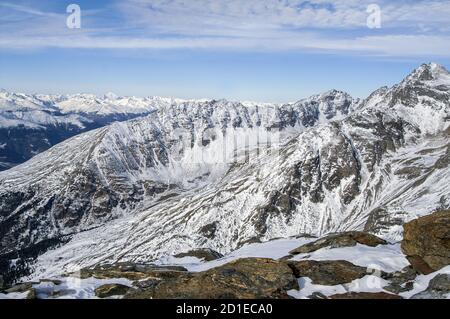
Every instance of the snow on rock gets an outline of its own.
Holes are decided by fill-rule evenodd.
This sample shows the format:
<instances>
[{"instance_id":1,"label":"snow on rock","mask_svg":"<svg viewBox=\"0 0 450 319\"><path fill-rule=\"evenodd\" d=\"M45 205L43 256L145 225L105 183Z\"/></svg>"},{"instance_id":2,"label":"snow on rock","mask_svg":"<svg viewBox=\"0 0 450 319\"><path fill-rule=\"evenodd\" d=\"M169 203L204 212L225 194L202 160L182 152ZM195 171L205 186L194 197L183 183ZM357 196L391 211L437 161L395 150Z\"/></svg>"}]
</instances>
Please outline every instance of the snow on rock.
<instances>
[{"instance_id":1,"label":"snow on rock","mask_svg":"<svg viewBox=\"0 0 450 319\"><path fill-rule=\"evenodd\" d=\"M287 255L293 249L299 246L307 243L313 240L312 238L300 238L298 239L278 239L263 243L256 243L247 245L237 250L232 252L224 257L217 260L206 262L200 262L197 258L193 257L176 258L171 256L161 258L156 262L162 265L179 265L184 267L190 271L196 272L205 271L225 264L241 258L268 258L277 260Z\"/></svg>"},{"instance_id":2,"label":"snow on rock","mask_svg":"<svg viewBox=\"0 0 450 319\"><path fill-rule=\"evenodd\" d=\"M414 283L414 287L412 290L399 294L404 298L410 298L417 294L418 294L426 290L427 290L430 281L440 274L445 274L450 275L450 265L448 266L428 275L421 275L417 277ZM448 294L447 299L450 299L450 294Z\"/></svg>"},{"instance_id":3,"label":"snow on rock","mask_svg":"<svg viewBox=\"0 0 450 319\"><path fill-rule=\"evenodd\" d=\"M359 266L382 270L386 272L392 272L399 271L409 265L409 262L401 251L400 244L386 245L380 245L376 247L371 247L359 244L354 247L347 247L331 249L326 248L307 254L301 254L296 256L291 260L313 260L317 261L330 260L345 260Z\"/></svg>"},{"instance_id":4,"label":"snow on rock","mask_svg":"<svg viewBox=\"0 0 450 319\"><path fill-rule=\"evenodd\" d=\"M308 299L316 293L319 293L324 296L327 297L338 294L342 294L350 292L388 292L381 288L385 286L389 283L387 281L377 276L372 275L368 275L360 279L355 280L350 283L341 285L332 286L328 286L313 284L311 279L306 277L298 280L300 290L290 290L288 293L290 296L296 299Z\"/></svg>"}]
</instances>

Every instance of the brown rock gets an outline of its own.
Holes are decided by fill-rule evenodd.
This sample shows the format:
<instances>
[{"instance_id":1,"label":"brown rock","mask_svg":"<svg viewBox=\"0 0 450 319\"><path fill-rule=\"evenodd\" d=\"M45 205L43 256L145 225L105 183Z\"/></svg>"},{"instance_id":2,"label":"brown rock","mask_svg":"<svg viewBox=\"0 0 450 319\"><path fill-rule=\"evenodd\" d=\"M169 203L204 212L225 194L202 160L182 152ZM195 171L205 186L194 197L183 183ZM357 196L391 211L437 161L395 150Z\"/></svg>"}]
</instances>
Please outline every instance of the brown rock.
<instances>
[{"instance_id":1,"label":"brown rock","mask_svg":"<svg viewBox=\"0 0 450 319\"><path fill-rule=\"evenodd\" d=\"M196 249L185 253L181 253L174 256L174 257L178 258L189 257L195 257L201 260L206 261L211 261L219 259L225 256L211 249L205 248L201 248L203 249Z\"/></svg>"},{"instance_id":2,"label":"brown rock","mask_svg":"<svg viewBox=\"0 0 450 319\"><path fill-rule=\"evenodd\" d=\"M28 291L32 289L34 284L39 284L36 282L29 282L25 283L21 283L17 284L10 288L5 290L6 293L22 293Z\"/></svg>"},{"instance_id":3,"label":"brown rock","mask_svg":"<svg viewBox=\"0 0 450 319\"><path fill-rule=\"evenodd\" d=\"M311 279L313 284L332 286L353 282L351 281L362 278L367 275L367 268L357 266L347 261L320 261L304 260L302 261L289 261L288 264L293 270L294 274L297 278L303 277L307 277Z\"/></svg>"},{"instance_id":4,"label":"brown rock","mask_svg":"<svg viewBox=\"0 0 450 319\"><path fill-rule=\"evenodd\" d=\"M420 256L407 256L407 258L412 268L419 272L419 273L427 275L432 273L436 271L430 267Z\"/></svg>"},{"instance_id":5,"label":"brown rock","mask_svg":"<svg viewBox=\"0 0 450 319\"><path fill-rule=\"evenodd\" d=\"M127 286L119 284L105 284L95 289L95 295L100 298L108 298L106 297L125 295L128 291L130 288Z\"/></svg>"},{"instance_id":6,"label":"brown rock","mask_svg":"<svg viewBox=\"0 0 450 319\"><path fill-rule=\"evenodd\" d=\"M438 270L450 264L450 210L445 210L412 221L404 225L404 238L402 242L402 251L408 256L413 267L422 273L427 274Z\"/></svg>"},{"instance_id":7,"label":"brown rock","mask_svg":"<svg viewBox=\"0 0 450 319\"><path fill-rule=\"evenodd\" d=\"M77 273L72 274L72 276L82 278L80 279L85 279L93 277L93 278L100 279L123 278L131 280L139 280L149 278L150 274L138 272L125 272L109 270L102 270L84 269Z\"/></svg>"},{"instance_id":8,"label":"brown rock","mask_svg":"<svg viewBox=\"0 0 450 319\"><path fill-rule=\"evenodd\" d=\"M31 288L28 292L26 298L27 299L37 299L37 294L35 289L33 288Z\"/></svg>"},{"instance_id":9,"label":"brown rock","mask_svg":"<svg viewBox=\"0 0 450 319\"><path fill-rule=\"evenodd\" d=\"M383 292L374 293L362 292L356 293L358 292L348 292L350 293L331 295L333 296L329 296L329 299L378 299L403 299L400 296Z\"/></svg>"},{"instance_id":10,"label":"brown rock","mask_svg":"<svg viewBox=\"0 0 450 319\"><path fill-rule=\"evenodd\" d=\"M151 282L148 288L144 288L133 290L126 294L125 298L136 299L248 299L289 298L287 291L293 289L298 289L298 283L291 270L286 264L269 259L253 258L245 258L230 263L204 272L196 273L179 273L177 277L173 278L167 278L158 282Z\"/></svg>"},{"instance_id":11,"label":"brown rock","mask_svg":"<svg viewBox=\"0 0 450 319\"><path fill-rule=\"evenodd\" d=\"M375 247L379 245L384 245L388 243L386 241L368 233L353 231L351 232L347 232L329 235L330 236L325 237L311 243L306 244L295 249L289 252L292 255L294 255L313 252L326 247L334 248L345 247L351 247L360 244Z\"/></svg>"},{"instance_id":12,"label":"brown rock","mask_svg":"<svg viewBox=\"0 0 450 319\"><path fill-rule=\"evenodd\" d=\"M62 283L62 281L61 280L51 279L40 279L40 281L39 279L40 283L51 283L55 285L61 285Z\"/></svg>"},{"instance_id":13,"label":"brown rock","mask_svg":"<svg viewBox=\"0 0 450 319\"><path fill-rule=\"evenodd\" d=\"M105 265L101 265L91 268L86 268L70 275L84 279L92 277L99 279L124 278L131 280L143 280L149 278L158 277L163 276L161 277L171 276L179 272L183 272L187 271L184 267L176 266L165 266L149 265L126 263L117 263L119 264Z\"/></svg>"}]
</instances>

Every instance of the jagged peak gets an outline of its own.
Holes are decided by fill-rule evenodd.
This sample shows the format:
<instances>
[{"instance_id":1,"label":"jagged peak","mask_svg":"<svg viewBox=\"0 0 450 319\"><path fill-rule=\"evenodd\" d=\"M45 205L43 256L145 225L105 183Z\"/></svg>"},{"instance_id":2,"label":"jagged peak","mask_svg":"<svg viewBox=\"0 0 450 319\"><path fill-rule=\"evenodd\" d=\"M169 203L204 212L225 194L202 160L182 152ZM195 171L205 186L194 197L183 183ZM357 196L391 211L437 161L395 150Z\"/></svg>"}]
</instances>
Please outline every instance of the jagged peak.
<instances>
[{"instance_id":1,"label":"jagged peak","mask_svg":"<svg viewBox=\"0 0 450 319\"><path fill-rule=\"evenodd\" d=\"M116 94L112 92L108 92L104 94L104 99L111 100L115 100L119 98L120 97Z\"/></svg>"},{"instance_id":2,"label":"jagged peak","mask_svg":"<svg viewBox=\"0 0 450 319\"><path fill-rule=\"evenodd\" d=\"M334 89L330 89L332 90L329 90L319 95L323 96L327 96L344 95L349 96L351 95L346 92L341 90Z\"/></svg>"},{"instance_id":3,"label":"jagged peak","mask_svg":"<svg viewBox=\"0 0 450 319\"><path fill-rule=\"evenodd\" d=\"M340 90L332 89L322 93L313 95L309 97L300 100L291 104L300 104L311 101L321 101L329 99L330 97L334 98L338 96L341 96L351 100L353 99L351 95L348 93Z\"/></svg>"},{"instance_id":4,"label":"jagged peak","mask_svg":"<svg viewBox=\"0 0 450 319\"><path fill-rule=\"evenodd\" d=\"M403 83L410 83L425 82L443 80L450 80L450 74L448 70L443 66L439 64L435 63L429 63L427 64L423 64L412 72L411 74L406 77Z\"/></svg>"}]
</instances>

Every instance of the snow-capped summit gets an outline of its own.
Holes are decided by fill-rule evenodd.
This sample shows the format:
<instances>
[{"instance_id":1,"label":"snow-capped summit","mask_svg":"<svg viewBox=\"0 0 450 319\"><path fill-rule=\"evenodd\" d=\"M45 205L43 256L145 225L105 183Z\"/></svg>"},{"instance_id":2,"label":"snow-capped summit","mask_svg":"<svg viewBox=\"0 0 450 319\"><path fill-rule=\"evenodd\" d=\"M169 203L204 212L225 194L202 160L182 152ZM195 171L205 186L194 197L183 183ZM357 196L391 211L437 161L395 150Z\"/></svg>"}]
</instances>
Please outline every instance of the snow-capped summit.
<instances>
[{"instance_id":1,"label":"snow-capped summit","mask_svg":"<svg viewBox=\"0 0 450 319\"><path fill-rule=\"evenodd\" d=\"M108 92L104 94L104 99L111 100L116 100L120 97L118 95L112 92Z\"/></svg>"},{"instance_id":2,"label":"snow-capped summit","mask_svg":"<svg viewBox=\"0 0 450 319\"><path fill-rule=\"evenodd\" d=\"M404 118L408 118L409 123L424 134L433 133L444 130L449 126L450 110L450 73L442 66L435 63L424 64L417 68L400 83L390 88L383 88L378 90L362 102L362 108L371 109L389 109L390 115Z\"/></svg>"},{"instance_id":3,"label":"snow-capped summit","mask_svg":"<svg viewBox=\"0 0 450 319\"><path fill-rule=\"evenodd\" d=\"M436 63L430 63L428 64L424 64L412 72L403 82L403 84L410 84L425 83L429 85L436 86L440 84L445 84L450 85L450 74L448 70L443 66Z\"/></svg>"}]
</instances>

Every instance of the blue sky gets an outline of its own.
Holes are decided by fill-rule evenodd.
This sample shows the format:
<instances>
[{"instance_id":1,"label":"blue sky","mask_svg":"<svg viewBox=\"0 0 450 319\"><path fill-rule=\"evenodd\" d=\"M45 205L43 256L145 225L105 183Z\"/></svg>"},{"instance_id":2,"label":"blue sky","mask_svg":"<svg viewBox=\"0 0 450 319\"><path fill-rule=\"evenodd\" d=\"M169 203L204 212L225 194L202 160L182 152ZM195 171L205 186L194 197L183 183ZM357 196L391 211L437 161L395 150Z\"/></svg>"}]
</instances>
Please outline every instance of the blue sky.
<instances>
[{"instance_id":1,"label":"blue sky","mask_svg":"<svg viewBox=\"0 0 450 319\"><path fill-rule=\"evenodd\" d=\"M154 95L188 98L221 98L277 102L291 101L334 88L344 90L355 96L364 97L380 86L395 84L419 64L434 61L450 67L450 0L440 1L399 0L395 1L355 0L336 1L326 0L174 0L68 1L58 0L24 1L0 0L0 87L13 91L47 93L73 93L84 92L100 94L110 91L123 95L149 96ZM81 7L81 29L68 29L66 7L74 2ZM367 6L375 2L381 10L381 28L372 29L367 26Z\"/></svg>"}]
</instances>

